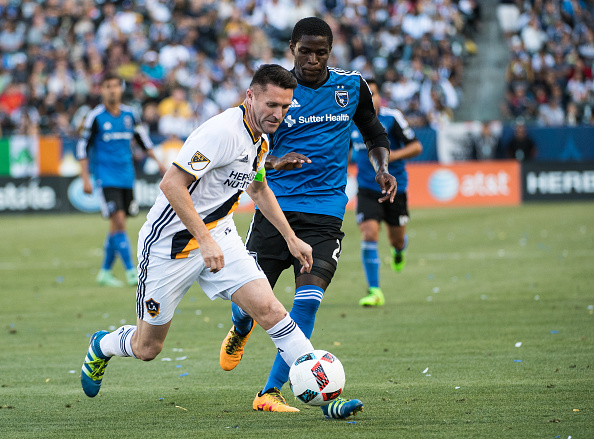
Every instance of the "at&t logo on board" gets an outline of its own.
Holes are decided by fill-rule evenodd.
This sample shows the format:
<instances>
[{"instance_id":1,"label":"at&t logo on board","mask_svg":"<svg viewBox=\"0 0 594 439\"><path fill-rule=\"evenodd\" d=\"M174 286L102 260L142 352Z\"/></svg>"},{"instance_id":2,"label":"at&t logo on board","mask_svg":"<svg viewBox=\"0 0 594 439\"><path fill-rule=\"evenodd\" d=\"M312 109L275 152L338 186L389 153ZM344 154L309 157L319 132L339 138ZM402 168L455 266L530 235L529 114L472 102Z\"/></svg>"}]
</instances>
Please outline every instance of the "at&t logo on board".
<instances>
[{"instance_id":1,"label":"at&t logo on board","mask_svg":"<svg viewBox=\"0 0 594 439\"><path fill-rule=\"evenodd\" d=\"M437 200L444 202L451 200L458 194L459 182L457 175L453 172L447 169L442 169L434 172L430 177L428 183L428 188L431 195Z\"/></svg>"}]
</instances>

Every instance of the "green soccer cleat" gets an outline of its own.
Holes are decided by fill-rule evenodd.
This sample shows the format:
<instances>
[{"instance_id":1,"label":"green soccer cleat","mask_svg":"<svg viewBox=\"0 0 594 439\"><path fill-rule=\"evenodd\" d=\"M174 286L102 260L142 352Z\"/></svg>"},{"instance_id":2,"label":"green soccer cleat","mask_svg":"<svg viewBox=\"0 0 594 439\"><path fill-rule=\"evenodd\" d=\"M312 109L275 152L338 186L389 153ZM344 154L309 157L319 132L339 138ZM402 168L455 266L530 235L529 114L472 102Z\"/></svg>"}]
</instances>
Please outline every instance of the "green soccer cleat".
<instances>
[{"instance_id":1,"label":"green soccer cleat","mask_svg":"<svg viewBox=\"0 0 594 439\"><path fill-rule=\"evenodd\" d=\"M139 282L137 270L134 268L130 268L132 269L126 270L126 280L128 285L131 286L137 286Z\"/></svg>"},{"instance_id":2,"label":"green soccer cleat","mask_svg":"<svg viewBox=\"0 0 594 439\"><path fill-rule=\"evenodd\" d=\"M370 306L383 306L385 302L385 298L381 289L377 287L371 287L368 291L368 295L360 299L359 304L361 306L369 307Z\"/></svg>"},{"instance_id":3,"label":"green soccer cleat","mask_svg":"<svg viewBox=\"0 0 594 439\"><path fill-rule=\"evenodd\" d=\"M114 287L123 287L123 282L114 277L111 270L101 269L98 274L96 279L99 285L103 286Z\"/></svg>"},{"instance_id":4,"label":"green soccer cleat","mask_svg":"<svg viewBox=\"0 0 594 439\"><path fill-rule=\"evenodd\" d=\"M406 263L405 252L404 250L398 251L395 250L397 249L392 248L392 259L391 263L392 269L396 272L401 272L403 269Z\"/></svg>"},{"instance_id":5,"label":"green soccer cleat","mask_svg":"<svg viewBox=\"0 0 594 439\"><path fill-rule=\"evenodd\" d=\"M349 400L339 397L331 402L330 404L321 407L324 414L326 418L331 419L346 419L350 417L350 416L354 416L359 412L363 411L363 403L357 399Z\"/></svg>"},{"instance_id":6,"label":"green soccer cleat","mask_svg":"<svg viewBox=\"0 0 594 439\"><path fill-rule=\"evenodd\" d=\"M83 390L87 396L94 397L98 394L107 364L111 357L105 357L100 348L100 341L109 331L96 331L91 337L88 351L83 363L81 374L81 383Z\"/></svg>"}]
</instances>

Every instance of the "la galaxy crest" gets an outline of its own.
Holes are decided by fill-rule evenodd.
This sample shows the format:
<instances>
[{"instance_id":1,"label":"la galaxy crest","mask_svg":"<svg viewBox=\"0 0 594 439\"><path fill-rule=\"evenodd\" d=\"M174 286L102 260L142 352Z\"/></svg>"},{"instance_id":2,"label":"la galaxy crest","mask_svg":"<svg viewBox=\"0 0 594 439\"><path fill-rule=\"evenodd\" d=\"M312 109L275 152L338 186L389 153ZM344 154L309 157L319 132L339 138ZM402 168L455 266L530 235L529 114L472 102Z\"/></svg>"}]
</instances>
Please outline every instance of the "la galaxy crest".
<instances>
[{"instance_id":1,"label":"la galaxy crest","mask_svg":"<svg viewBox=\"0 0 594 439\"><path fill-rule=\"evenodd\" d=\"M198 150L194 155L189 163L188 163L194 171L199 171L204 169L210 162L210 160L200 152Z\"/></svg>"},{"instance_id":2,"label":"la galaxy crest","mask_svg":"<svg viewBox=\"0 0 594 439\"><path fill-rule=\"evenodd\" d=\"M160 308L160 303L156 302L155 300L151 298L151 299L145 301L147 311L149 315L153 318L154 318L159 314Z\"/></svg>"},{"instance_id":3,"label":"la galaxy crest","mask_svg":"<svg viewBox=\"0 0 594 439\"><path fill-rule=\"evenodd\" d=\"M349 101L349 94L348 90L340 89L336 90L335 91L335 100L338 105L342 108L344 108L348 105Z\"/></svg>"}]
</instances>

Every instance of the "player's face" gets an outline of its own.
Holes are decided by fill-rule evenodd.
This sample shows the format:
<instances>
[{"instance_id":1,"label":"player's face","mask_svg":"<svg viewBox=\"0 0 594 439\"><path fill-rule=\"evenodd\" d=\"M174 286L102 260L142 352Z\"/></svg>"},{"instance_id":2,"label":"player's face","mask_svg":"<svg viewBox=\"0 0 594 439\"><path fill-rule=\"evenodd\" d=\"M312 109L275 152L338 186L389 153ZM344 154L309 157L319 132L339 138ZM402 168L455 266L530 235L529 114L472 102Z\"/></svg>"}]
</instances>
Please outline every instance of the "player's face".
<instances>
[{"instance_id":1,"label":"player's face","mask_svg":"<svg viewBox=\"0 0 594 439\"><path fill-rule=\"evenodd\" d=\"M381 98L377 84L369 84L369 87L372 94L372 99L373 103L376 113L378 113L381 105Z\"/></svg>"},{"instance_id":2,"label":"player's face","mask_svg":"<svg viewBox=\"0 0 594 439\"><path fill-rule=\"evenodd\" d=\"M293 93L293 89L286 89L270 84L263 88L255 85L254 89L249 89L247 93L247 98L251 105L254 128L261 133L268 134L272 134L278 129L286 114L292 101Z\"/></svg>"},{"instance_id":3,"label":"player's face","mask_svg":"<svg viewBox=\"0 0 594 439\"><path fill-rule=\"evenodd\" d=\"M301 39L296 43L290 42L290 48L294 58L295 73L298 79L302 82L315 85L325 80L327 76L327 64L331 49L327 37L321 36L317 36L303 35Z\"/></svg>"},{"instance_id":4,"label":"player's face","mask_svg":"<svg viewBox=\"0 0 594 439\"><path fill-rule=\"evenodd\" d=\"M103 82L101 86L101 92L102 98L104 103L108 105L114 105L120 103L123 91L122 85L119 79L114 78Z\"/></svg>"}]
</instances>

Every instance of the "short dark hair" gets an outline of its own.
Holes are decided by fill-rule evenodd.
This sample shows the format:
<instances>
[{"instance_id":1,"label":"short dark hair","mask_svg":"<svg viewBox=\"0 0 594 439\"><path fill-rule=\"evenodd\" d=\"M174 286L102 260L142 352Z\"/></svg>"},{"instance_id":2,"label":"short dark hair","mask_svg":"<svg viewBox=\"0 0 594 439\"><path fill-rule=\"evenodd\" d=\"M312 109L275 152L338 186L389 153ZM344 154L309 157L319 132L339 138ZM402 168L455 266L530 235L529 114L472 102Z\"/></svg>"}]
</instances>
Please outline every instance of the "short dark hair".
<instances>
[{"instance_id":1,"label":"short dark hair","mask_svg":"<svg viewBox=\"0 0 594 439\"><path fill-rule=\"evenodd\" d=\"M122 80L117 74L110 72L109 72L105 74L101 80L100 84L102 85L107 81L111 81L109 80L117 79L122 85Z\"/></svg>"},{"instance_id":2,"label":"short dark hair","mask_svg":"<svg viewBox=\"0 0 594 439\"><path fill-rule=\"evenodd\" d=\"M294 45L301 40L304 35L311 36L321 36L326 37L330 46L333 44L333 34L329 25L322 19L315 17L306 17L297 22L293 29L291 37L291 41Z\"/></svg>"},{"instance_id":3,"label":"short dark hair","mask_svg":"<svg viewBox=\"0 0 594 439\"><path fill-rule=\"evenodd\" d=\"M267 85L271 84L284 89L290 89L294 90L298 84L296 78L287 70L281 66L276 64L262 64L256 71L250 84L250 88L256 85L266 88Z\"/></svg>"},{"instance_id":4,"label":"short dark hair","mask_svg":"<svg viewBox=\"0 0 594 439\"><path fill-rule=\"evenodd\" d=\"M375 78L371 77L367 78L365 78L366 83L369 85L375 84L375 85L379 87L379 85Z\"/></svg>"}]
</instances>

